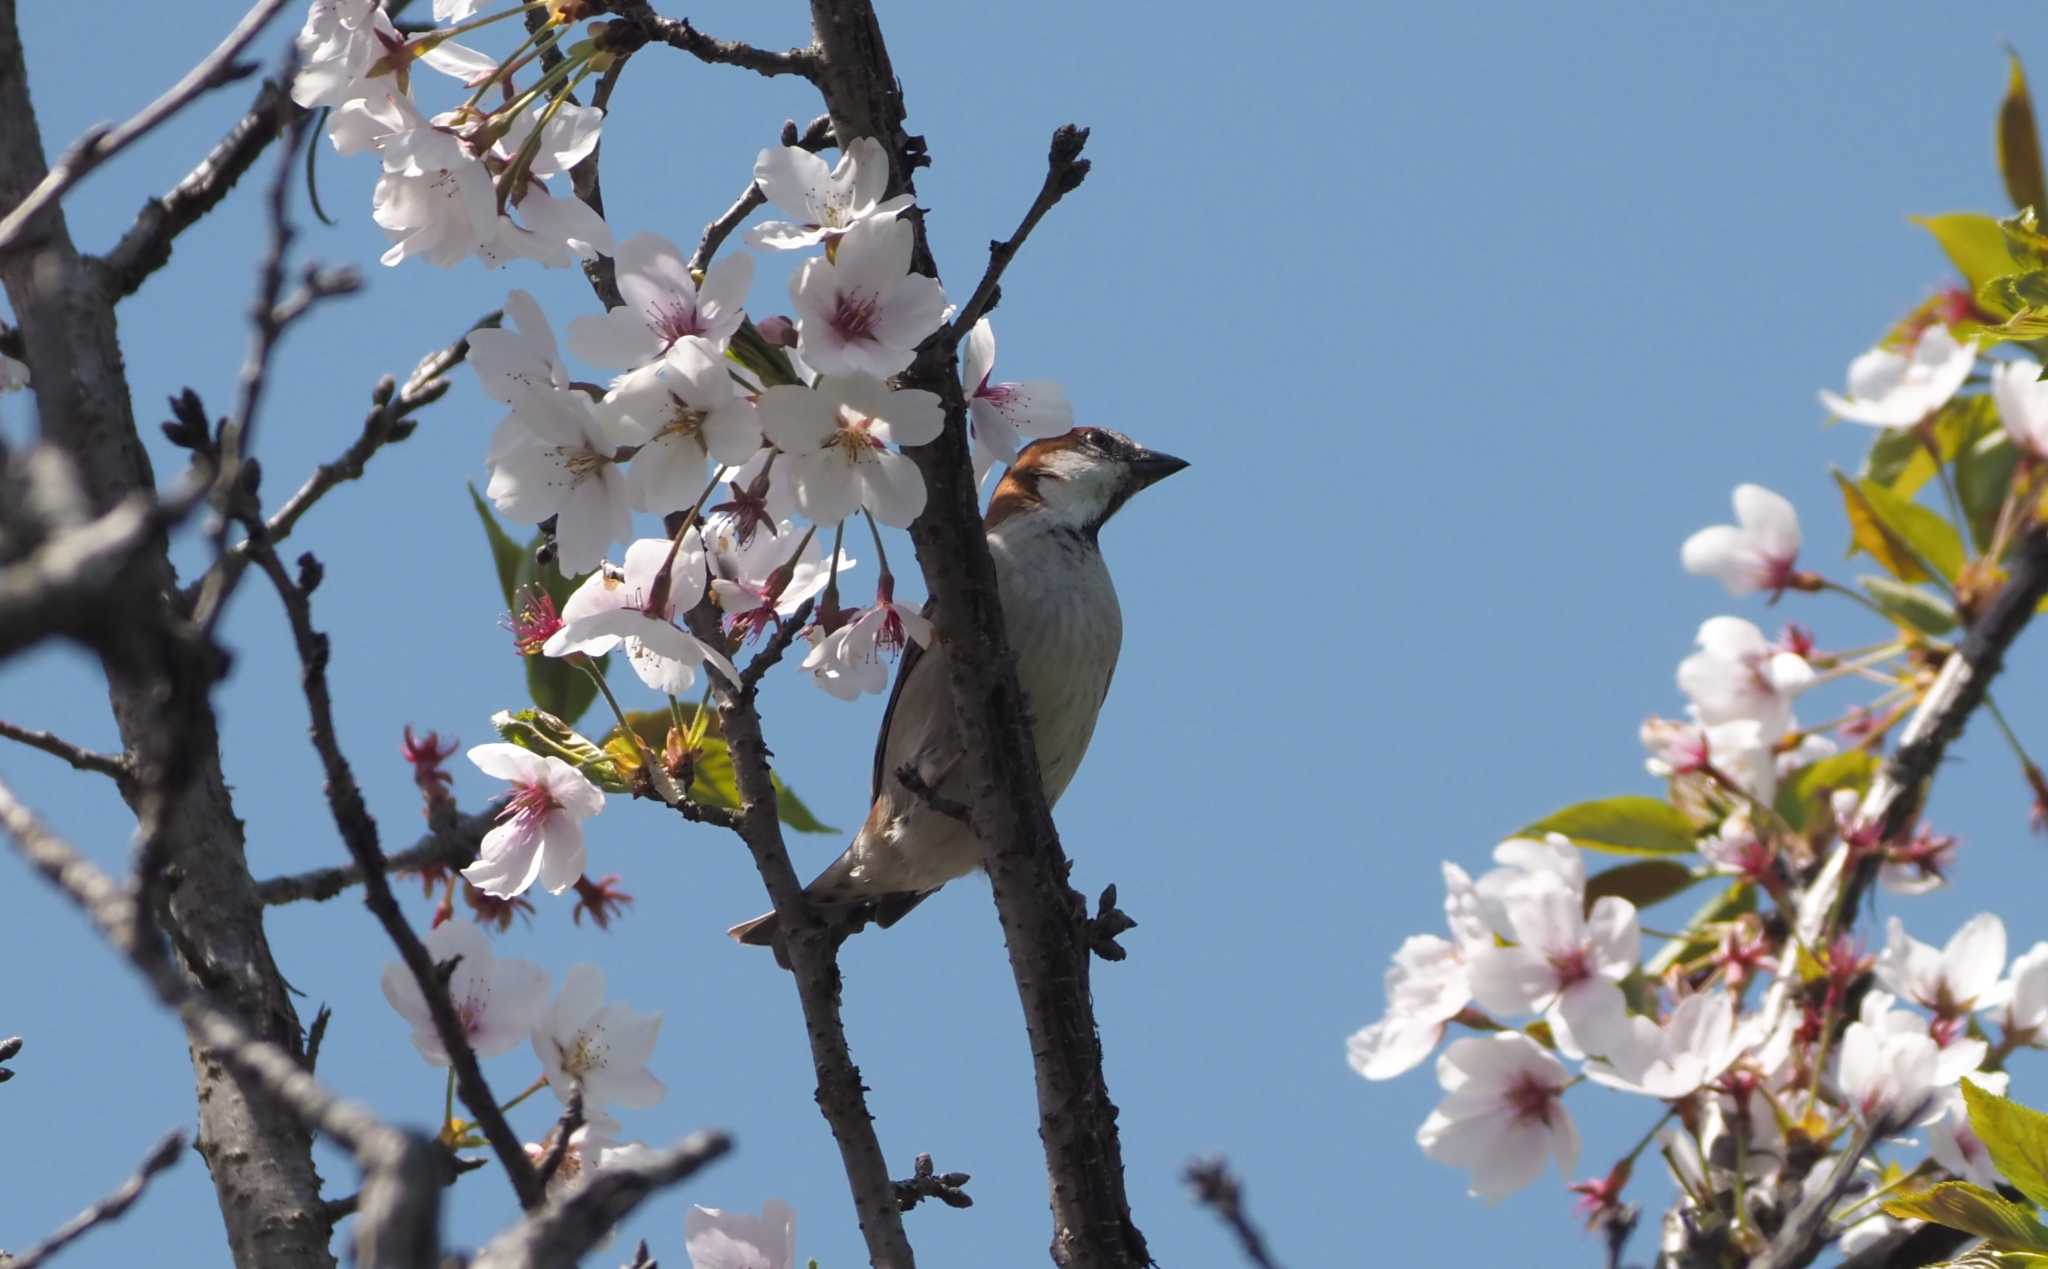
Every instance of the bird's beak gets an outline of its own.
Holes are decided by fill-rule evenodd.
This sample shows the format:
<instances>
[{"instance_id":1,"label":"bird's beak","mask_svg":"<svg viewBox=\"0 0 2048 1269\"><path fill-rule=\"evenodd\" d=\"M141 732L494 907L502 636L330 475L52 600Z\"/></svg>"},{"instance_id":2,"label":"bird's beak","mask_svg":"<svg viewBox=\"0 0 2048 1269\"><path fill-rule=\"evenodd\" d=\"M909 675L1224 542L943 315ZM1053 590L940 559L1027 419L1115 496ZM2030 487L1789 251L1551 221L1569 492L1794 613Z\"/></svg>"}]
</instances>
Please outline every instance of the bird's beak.
<instances>
[{"instance_id":1,"label":"bird's beak","mask_svg":"<svg viewBox=\"0 0 2048 1269\"><path fill-rule=\"evenodd\" d=\"M1135 479L1135 488L1144 489L1188 467L1189 463L1185 460L1162 452L1147 450L1129 463Z\"/></svg>"}]
</instances>

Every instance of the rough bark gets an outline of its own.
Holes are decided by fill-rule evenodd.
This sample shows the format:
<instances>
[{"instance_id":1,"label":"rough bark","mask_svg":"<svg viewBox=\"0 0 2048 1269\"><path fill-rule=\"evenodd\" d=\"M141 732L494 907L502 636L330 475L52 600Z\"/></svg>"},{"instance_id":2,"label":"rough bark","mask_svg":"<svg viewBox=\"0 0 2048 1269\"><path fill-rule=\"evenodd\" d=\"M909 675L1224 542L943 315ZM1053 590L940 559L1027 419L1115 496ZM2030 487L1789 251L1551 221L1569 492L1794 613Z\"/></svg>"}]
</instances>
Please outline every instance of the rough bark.
<instances>
[{"instance_id":1,"label":"rough bark","mask_svg":"<svg viewBox=\"0 0 2048 1269\"><path fill-rule=\"evenodd\" d=\"M184 973L265 1039L296 1053L301 1030L270 952L243 850L242 830L223 779L213 715L205 697L214 668L158 635L174 625L175 576L160 543L142 554L123 581L133 620L106 618L83 634L99 646L115 718L139 779L129 802L143 818L161 874L154 914L178 949ZM134 423L113 311L114 296L102 271L80 258L59 207L52 204L27 227L20 249L0 259L0 278L19 321L37 402L41 438L72 458L93 509L106 512L131 491L153 489L154 475ZM241 1077L196 1035L191 1046L199 1107L199 1148L213 1175L234 1260L244 1266L332 1266L308 1131L290 1107ZM44 148L32 108L13 0L0 0L0 206L15 206L46 174Z\"/></svg>"},{"instance_id":2,"label":"rough bark","mask_svg":"<svg viewBox=\"0 0 2048 1269\"><path fill-rule=\"evenodd\" d=\"M966 414L953 342L945 330L928 342L900 383L940 394L948 422L939 440L912 451L928 486L927 508L911 528L948 661L963 750L980 761L973 810L1022 1004L1033 1061L1054 1221L1051 1255L1058 1265L1135 1269L1151 1260L1128 1208L1115 1107L1108 1096L1089 983L1090 957L1083 902L1066 883L1068 864L1045 802L1026 707L1018 687L967 454ZM912 170L923 143L904 131L905 105L873 7L867 0L811 0L817 60L813 70L842 145L864 135L878 139L892 158L891 194L913 191ZM921 224L913 268L937 275Z\"/></svg>"}]
</instances>

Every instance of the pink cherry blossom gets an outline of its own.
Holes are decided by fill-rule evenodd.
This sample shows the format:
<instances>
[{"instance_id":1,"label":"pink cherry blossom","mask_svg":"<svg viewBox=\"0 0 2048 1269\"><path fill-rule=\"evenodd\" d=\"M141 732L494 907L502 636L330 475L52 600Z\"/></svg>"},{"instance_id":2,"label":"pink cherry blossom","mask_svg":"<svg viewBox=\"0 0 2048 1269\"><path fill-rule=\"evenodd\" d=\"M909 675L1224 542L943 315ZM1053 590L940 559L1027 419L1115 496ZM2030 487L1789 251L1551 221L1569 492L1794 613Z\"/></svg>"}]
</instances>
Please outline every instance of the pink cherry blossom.
<instances>
[{"instance_id":1,"label":"pink cherry blossom","mask_svg":"<svg viewBox=\"0 0 2048 1269\"><path fill-rule=\"evenodd\" d=\"M695 683L696 668L708 662L732 683L739 682L739 673L723 653L676 624L676 613L692 608L705 592L706 566L696 530L691 529L679 545L664 538L639 539L627 549L622 569L598 569L565 603L562 614L564 625L542 646L546 656L603 655L622 644L637 676L651 689L673 695L687 694Z\"/></svg>"},{"instance_id":2,"label":"pink cherry blossom","mask_svg":"<svg viewBox=\"0 0 2048 1269\"><path fill-rule=\"evenodd\" d=\"M841 236L831 258L811 257L791 279L791 296L798 315L799 348L807 364L825 375L855 373L886 377L908 368L918 345L942 324L947 307L943 289L935 278L910 272L914 232L909 224L897 218L863 218Z\"/></svg>"},{"instance_id":3,"label":"pink cherry blossom","mask_svg":"<svg viewBox=\"0 0 2048 1269\"><path fill-rule=\"evenodd\" d=\"M1495 1201L1532 1183L1541 1172L1547 1155L1555 1159L1562 1175L1569 1176L1577 1161L1581 1138L1560 1097L1572 1080L1566 1068L1525 1034L1505 1030L1485 1037L1465 1037L1451 1044L1437 1063L1438 1079L1447 1094L1417 1132L1417 1140L1427 1158L1467 1169L1473 1194Z\"/></svg>"},{"instance_id":4,"label":"pink cherry blossom","mask_svg":"<svg viewBox=\"0 0 2048 1269\"><path fill-rule=\"evenodd\" d=\"M580 358L597 366L625 370L651 363L685 339L702 340L714 355L721 354L744 317L743 307L754 273L754 257L744 254L728 255L709 266L700 285L688 269L685 256L669 238L643 232L623 241L614 257L619 289L625 304L602 315L578 316L569 326L570 347Z\"/></svg>"},{"instance_id":5,"label":"pink cherry blossom","mask_svg":"<svg viewBox=\"0 0 2048 1269\"><path fill-rule=\"evenodd\" d=\"M498 816L499 823L481 840L479 860L463 870L463 876L484 893L500 899L515 898L537 882L552 893L562 893L583 874L586 855L581 820L600 813L605 801L603 793L582 774L559 758L536 754L511 744L494 742L469 749L467 758L486 774L512 783L515 789Z\"/></svg>"},{"instance_id":6,"label":"pink cherry blossom","mask_svg":"<svg viewBox=\"0 0 2048 1269\"><path fill-rule=\"evenodd\" d=\"M864 136L848 143L837 165L828 169L822 158L799 147L787 146L761 150L755 166L755 179L770 202L795 220L762 223L747 233L747 241L754 246L785 250L800 249L834 240L857 223L870 219L891 219L913 204L909 194L882 200L890 175L889 161L879 141Z\"/></svg>"},{"instance_id":7,"label":"pink cherry blossom","mask_svg":"<svg viewBox=\"0 0 2048 1269\"><path fill-rule=\"evenodd\" d=\"M1761 591L1780 592L1792 583L1801 539L1796 511L1787 499L1757 484L1744 484L1737 487L1732 498L1739 525L1716 525L1696 532L1684 543L1680 556L1687 572L1719 579L1733 596Z\"/></svg>"},{"instance_id":8,"label":"pink cherry blossom","mask_svg":"<svg viewBox=\"0 0 2048 1269\"><path fill-rule=\"evenodd\" d=\"M968 398L976 480L981 481L995 465L1013 462L1024 443L1030 440L1060 435L1073 428L1074 411L1062 387L1053 381L991 382L997 346L990 321L983 317L969 333L962 350L962 382Z\"/></svg>"},{"instance_id":9,"label":"pink cherry blossom","mask_svg":"<svg viewBox=\"0 0 2048 1269\"><path fill-rule=\"evenodd\" d=\"M1976 360L1977 340L1960 345L1943 325L1935 324L1923 333L1909 356L1887 348L1875 348L1854 359L1848 371L1848 398L1823 389L1819 396L1831 413L1845 420L1880 427L1913 427L1947 402L1965 382Z\"/></svg>"},{"instance_id":10,"label":"pink cherry blossom","mask_svg":"<svg viewBox=\"0 0 2048 1269\"><path fill-rule=\"evenodd\" d=\"M524 1040L547 1006L550 983L546 969L525 960L496 958L488 938L476 924L453 919L429 931L423 943L436 966L460 957L446 981L449 995L471 1048L482 1058L495 1057L511 1050ZM450 1059L416 979L405 965L387 964L380 981L385 998L412 1027L412 1042L426 1060L434 1066L448 1066Z\"/></svg>"},{"instance_id":11,"label":"pink cherry blossom","mask_svg":"<svg viewBox=\"0 0 2048 1269\"><path fill-rule=\"evenodd\" d=\"M922 477L914 462L889 446L925 444L939 436L944 416L937 395L923 390L892 390L871 375L825 375L815 388L780 386L768 388L760 397L760 421L767 438L790 457L797 509L822 525L836 524L863 506L883 524L906 528L923 509L926 493Z\"/></svg>"}]
</instances>

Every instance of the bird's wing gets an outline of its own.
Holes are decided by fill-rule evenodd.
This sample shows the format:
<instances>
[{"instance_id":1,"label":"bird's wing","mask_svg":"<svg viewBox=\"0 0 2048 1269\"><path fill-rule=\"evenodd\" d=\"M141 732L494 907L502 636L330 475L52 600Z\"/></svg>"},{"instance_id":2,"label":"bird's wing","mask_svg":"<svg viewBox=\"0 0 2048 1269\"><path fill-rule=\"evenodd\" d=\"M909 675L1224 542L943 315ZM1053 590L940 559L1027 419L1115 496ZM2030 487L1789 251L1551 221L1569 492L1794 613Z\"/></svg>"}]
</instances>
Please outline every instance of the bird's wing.
<instances>
[{"instance_id":1,"label":"bird's wing","mask_svg":"<svg viewBox=\"0 0 2048 1269\"><path fill-rule=\"evenodd\" d=\"M893 773L886 769L892 727L907 686L916 670L926 662L924 646L910 641L903 652L877 737L871 783L871 802L880 799L886 782L893 780ZM921 611L929 620L936 606L928 599ZM933 661L933 668L943 676L940 662Z\"/></svg>"}]
</instances>

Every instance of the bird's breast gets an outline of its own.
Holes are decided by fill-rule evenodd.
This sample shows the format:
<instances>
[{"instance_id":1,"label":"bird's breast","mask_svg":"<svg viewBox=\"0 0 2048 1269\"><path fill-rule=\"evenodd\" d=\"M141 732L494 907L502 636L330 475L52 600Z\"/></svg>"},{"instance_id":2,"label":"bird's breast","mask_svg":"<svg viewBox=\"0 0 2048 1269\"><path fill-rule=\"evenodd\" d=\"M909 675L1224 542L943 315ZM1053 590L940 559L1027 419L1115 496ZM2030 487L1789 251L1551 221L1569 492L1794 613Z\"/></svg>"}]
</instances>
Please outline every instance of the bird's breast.
<instances>
[{"instance_id":1,"label":"bird's breast","mask_svg":"<svg viewBox=\"0 0 2048 1269\"><path fill-rule=\"evenodd\" d=\"M1121 649L1121 612L1108 570L1095 544L1076 532L1056 530L1035 533L1013 520L1019 531L990 535L1002 603L1017 662L1018 679L1030 709L1044 788L1049 802L1057 800L1075 774L1090 740Z\"/></svg>"}]
</instances>

